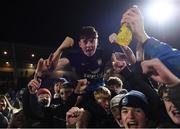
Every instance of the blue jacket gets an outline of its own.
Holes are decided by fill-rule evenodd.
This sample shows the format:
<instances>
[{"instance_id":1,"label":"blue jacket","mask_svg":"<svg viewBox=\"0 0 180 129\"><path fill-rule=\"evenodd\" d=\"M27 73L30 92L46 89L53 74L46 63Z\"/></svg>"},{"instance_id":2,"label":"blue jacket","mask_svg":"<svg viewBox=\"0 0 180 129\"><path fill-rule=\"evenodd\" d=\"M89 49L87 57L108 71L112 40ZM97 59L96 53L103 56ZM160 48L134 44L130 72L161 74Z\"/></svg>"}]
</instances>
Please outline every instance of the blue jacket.
<instances>
[{"instance_id":1,"label":"blue jacket","mask_svg":"<svg viewBox=\"0 0 180 129\"><path fill-rule=\"evenodd\" d=\"M180 51L171 47L171 46L154 38L151 38L147 40L144 44L144 50L145 56L147 56L151 58L159 58L166 66L171 72L179 78L180 78Z\"/></svg>"}]
</instances>

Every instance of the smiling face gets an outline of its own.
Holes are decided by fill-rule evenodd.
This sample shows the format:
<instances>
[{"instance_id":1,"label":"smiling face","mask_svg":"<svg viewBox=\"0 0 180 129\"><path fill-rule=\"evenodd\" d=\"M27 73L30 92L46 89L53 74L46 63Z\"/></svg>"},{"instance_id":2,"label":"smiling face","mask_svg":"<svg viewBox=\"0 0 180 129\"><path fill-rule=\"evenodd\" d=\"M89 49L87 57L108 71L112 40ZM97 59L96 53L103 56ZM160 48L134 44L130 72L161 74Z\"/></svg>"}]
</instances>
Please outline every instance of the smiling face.
<instances>
[{"instance_id":1,"label":"smiling face","mask_svg":"<svg viewBox=\"0 0 180 129\"><path fill-rule=\"evenodd\" d=\"M98 39L96 38L87 38L89 39L84 38L82 39L81 40L80 38L79 45L83 52L86 56L93 56L95 54L97 47L98 43Z\"/></svg>"},{"instance_id":2,"label":"smiling face","mask_svg":"<svg viewBox=\"0 0 180 129\"><path fill-rule=\"evenodd\" d=\"M129 129L129 128L133 129L131 128L145 128L146 126L147 119L146 118L144 111L140 108L129 107L123 106L121 110L121 122L124 127Z\"/></svg>"},{"instance_id":3,"label":"smiling face","mask_svg":"<svg viewBox=\"0 0 180 129\"><path fill-rule=\"evenodd\" d=\"M51 96L49 94L43 93L45 94L40 94L38 97L38 103L45 107L49 107L50 105L51 100Z\"/></svg>"},{"instance_id":4,"label":"smiling face","mask_svg":"<svg viewBox=\"0 0 180 129\"><path fill-rule=\"evenodd\" d=\"M180 125L180 111L178 111L174 104L172 102L168 97L168 93L165 93L164 91L162 98L164 102L166 110L169 116L174 123Z\"/></svg>"},{"instance_id":5,"label":"smiling face","mask_svg":"<svg viewBox=\"0 0 180 129\"><path fill-rule=\"evenodd\" d=\"M6 101L4 100L6 99L1 98L0 101L0 111L4 111L6 109L7 105Z\"/></svg>"}]
</instances>

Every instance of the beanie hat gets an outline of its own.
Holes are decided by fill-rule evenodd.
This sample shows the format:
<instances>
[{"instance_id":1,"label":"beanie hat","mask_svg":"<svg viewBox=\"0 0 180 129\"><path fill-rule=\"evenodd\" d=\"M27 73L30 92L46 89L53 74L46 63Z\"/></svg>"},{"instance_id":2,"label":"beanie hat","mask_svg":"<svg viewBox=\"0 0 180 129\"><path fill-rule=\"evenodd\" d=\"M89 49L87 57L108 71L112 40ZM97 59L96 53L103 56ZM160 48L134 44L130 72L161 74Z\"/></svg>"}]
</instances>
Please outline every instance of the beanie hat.
<instances>
[{"instance_id":1,"label":"beanie hat","mask_svg":"<svg viewBox=\"0 0 180 129\"><path fill-rule=\"evenodd\" d=\"M122 87L123 83L121 79L117 77L109 77L109 78L106 83L108 87L112 85L119 85L117 86Z\"/></svg>"},{"instance_id":2,"label":"beanie hat","mask_svg":"<svg viewBox=\"0 0 180 129\"><path fill-rule=\"evenodd\" d=\"M46 94L50 95L51 98L51 92L46 88L40 88L37 92L37 96L41 95L42 94Z\"/></svg>"},{"instance_id":3,"label":"beanie hat","mask_svg":"<svg viewBox=\"0 0 180 129\"><path fill-rule=\"evenodd\" d=\"M110 102L110 109L116 106L119 106L119 103L122 98L127 94L125 93L121 93L123 94L119 94L112 98Z\"/></svg>"},{"instance_id":4,"label":"beanie hat","mask_svg":"<svg viewBox=\"0 0 180 129\"><path fill-rule=\"evenodd\" d=\"M68 81L64 78L63 77L55 79L55 83L59 82L62 83L66 82Z\"/></svg>"},{"instance_id":5,"label":"beanie hat","mask_svg":"<svg viewBox=\"0 0 180 129\"><path fill-rule=\"evenodd\" d=\"M75 88L75 84L71 82L67 82L69 81L65 82L64 82L61 87L62 88Z\"/></svg>"},{"instance_id":6,"label":"beanie hat","mask_svg":"<svg viewBox=\"0 0 180 129\"><path fill-rule=\"evenodd\" d=\"M141 92L134 90L133 90L129 92L120 100L119 106L121 111L121 108L124 106L137 108L141 108L143 110L147 117L148 117L149 113L148 101L147 100L146 96Z\"/></svg>"}]
</instances>

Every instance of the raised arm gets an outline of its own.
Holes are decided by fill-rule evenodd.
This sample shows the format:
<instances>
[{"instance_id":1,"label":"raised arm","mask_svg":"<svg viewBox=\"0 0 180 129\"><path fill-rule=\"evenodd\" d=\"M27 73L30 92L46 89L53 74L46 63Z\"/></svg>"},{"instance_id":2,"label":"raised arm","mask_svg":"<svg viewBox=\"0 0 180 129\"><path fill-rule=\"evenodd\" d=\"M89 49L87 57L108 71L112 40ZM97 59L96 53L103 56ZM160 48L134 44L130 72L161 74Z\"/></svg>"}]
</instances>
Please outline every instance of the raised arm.
<instances>
[{"instance_id":1,"label":"raised arm","mask_svg":"<svg viewBox=\"0 0 180 129\"><path fill-rule=\"evenodd\" d=\"M180 79L173 74L159 59L155 58L156 59L147 60L142 62L141 64L143 72L143 73L151 75L149 76L156 81L164 84L173 85L179 82L180 82Z\"/></svg>"},{"instance_id":2,"label":"raised arm","mask_svg":"<svg viewBox=\"0 0 180 129\"><path fill-rule=\"evenodd\" d=\"M65 39L58 48L53 54L53 59L52 60L55 64L59 64L56 66L61 67L59 66L64 65L68 63L69 63L67 59L61 59L60 61L60 58L62 54L63 51L68 48L73 46L74 44L74 40L70 37L67 36Z\"/></svg>"},{"instance_id":3,"label":"raised arm","mask_svg":"<svg viewBox=\"0 0 180 129\"><path fill-rule=\"evenodd\" d=\"M120 46L121 49L128 59L128 60L130 64L134 64L136 62L136 58L133 52L130 47L126 46ZM110 43L114 44L112 43L114 43L119 45L117 41L117 35L114 33L110 35L109 38Z\"/></svg>"}]
</instances>

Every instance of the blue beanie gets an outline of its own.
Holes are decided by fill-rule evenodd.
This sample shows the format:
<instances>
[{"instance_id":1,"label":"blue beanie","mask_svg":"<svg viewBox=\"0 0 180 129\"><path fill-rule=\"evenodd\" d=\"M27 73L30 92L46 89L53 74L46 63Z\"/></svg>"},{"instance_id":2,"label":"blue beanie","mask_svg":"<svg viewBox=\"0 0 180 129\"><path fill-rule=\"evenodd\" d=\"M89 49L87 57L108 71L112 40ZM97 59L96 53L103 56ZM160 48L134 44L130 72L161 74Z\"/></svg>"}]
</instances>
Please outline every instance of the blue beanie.
<instances>
[{"instance_id":1,"label":"blue beanie","mask_svg":"<svg viewBox=\"0 0 180 129\"><path fill-rule=\"evenodd\" d=\"M56 78L55 81L55 83L59 82L64 83L64 82L68 82L65 78L61 77L60 78Z\"/></svg>"},{"instance_id":2,"label":"blue beanie","mask_svg":"<svg viewBox=\"0 0 180 129\"><path fill-rule=\"evenodd\" d=\"M119 104L120 109L120 111L123 106L138 108L141 108L143 110L147 117L149 116L149 108L148 104L149 104L147 99L145 95L141 92L135 90L131 90L133 91L128 92L121 100Z\"/></svg>"}]
</instances>

